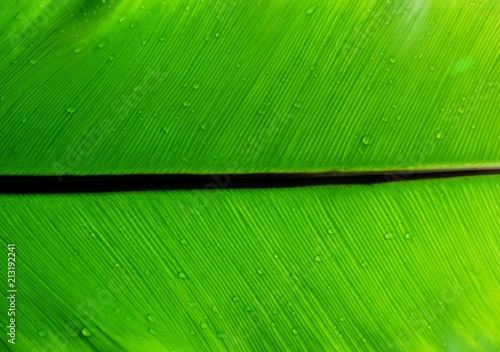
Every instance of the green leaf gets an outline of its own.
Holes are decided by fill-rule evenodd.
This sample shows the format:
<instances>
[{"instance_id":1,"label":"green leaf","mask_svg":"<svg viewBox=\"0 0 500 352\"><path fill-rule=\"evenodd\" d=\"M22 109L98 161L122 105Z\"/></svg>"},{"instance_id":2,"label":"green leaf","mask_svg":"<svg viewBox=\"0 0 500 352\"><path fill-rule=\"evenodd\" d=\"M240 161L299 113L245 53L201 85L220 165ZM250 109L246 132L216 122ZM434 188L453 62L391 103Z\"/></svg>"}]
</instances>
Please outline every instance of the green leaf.
<instances>
[{"instance_id":1,"label":"green leaf","mask_svg":"<svg viewBox=\"0 0 500 352\"><path fill-rule=\"evenodd\" d=\"M0 226L4 254L7 241L16 243L17 333L15 351L213 351L222 350L249 351L347 351L496 351L500 345L498 326L500 288L498 280L499 254L500 176L488 176L365 186L332 186L255 190L186 191L46 195L0 195ZM4 298L1 309L6 315L8 303Z\"/></svg>"},{"instance_id":2,"label":"green leaf","mask_svg":"<svg viewBox=\"0 0 500 352\"><path fill-rule=\"evenodd\" d=\"M500 104L498 18L500 2L493 0L467 2L438 0L350 1L251 1L235 0L201 1L116 1L48 0L44 2L9 0L2 5L0 28L4 34L0 40L2 87L0 95L0 174L50 174L233 173L346 171L499 167Z\"/></svg>"}]
</instances>

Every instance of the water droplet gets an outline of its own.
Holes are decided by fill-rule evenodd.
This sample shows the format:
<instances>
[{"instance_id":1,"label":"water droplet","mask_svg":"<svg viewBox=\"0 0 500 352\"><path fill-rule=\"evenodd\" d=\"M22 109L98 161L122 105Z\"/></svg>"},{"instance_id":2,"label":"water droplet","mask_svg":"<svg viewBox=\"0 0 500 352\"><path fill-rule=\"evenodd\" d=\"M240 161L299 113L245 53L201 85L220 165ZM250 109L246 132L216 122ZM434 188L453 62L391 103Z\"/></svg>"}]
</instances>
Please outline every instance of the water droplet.
<instances>
[{"instance_id":1,"label":"water droplet","mask_svg":"<svg viewBox=\"0 0 500 352\"><path fill-rule=\"evenodd\" d=\"M47 337L47 335L45 331L43 330L39 330L38 333L39 336L43 338Z\"/></svg>"},{"instance_id":2,"label":"water droplet","mask_svg":"<svg viewBox=\"0 0 500 352\"><path fill-rule=\"evenodd\" d=\"M232 296L234 297L232 298L234 302L238 302L240 299L241 298L237 295L234 295L236 296Z\"/></svg>"},{"instance_id":3,"label":"water droplet","mask_svg":"<svg viewBox=\"0 0 500 352\"><path fill-rule=\"evenodd\" d=\"M200 86L200 84L199 83L195 83L193 86L194 89L198 89Z\"/></svg>"},{"instance_id":4,"label":"water droplet","mask_svg":"<svg viewBox=\"0 0 500 352\"><path fill-rule=\"evenodd\" d=\"M302 103L296 102L295 101L294 106L295 108L300 109L302 105L300 104Z\"/></svg>"},{"instance_id":5,"label":"water droplet","mask_svg":"<svg viewBox=\"0 0 500 352\"><path fill-rule=\"evenodd\" d=\"M152 323L156 322L156 317L155 319L154 315L150 314L146 316L148 317L147 318L150 322L154 322Z\"/></svg>"},{"instance_id":6,"label":"water droplet","mask_svg":"<svg viewBox=\"0 0 500 352\"><path fill-rule=\"evenodd\" d=\"M362 267L367 267L368 266L368 262L365 261L361 263Z\"/></svg>"},{"instance_id":7,"label":"water droplet","mask_svg":"<svg viewBox=\"0 0 500 352\"><path fill-rule=\"evenodd\" d=\"M465 113L465 109L462 107L460 107L457 109L458 113L463 114Z\"/></svg>"},{"instance_id":8,"label":"water droplet","mask_svg":"<svg viewBox=\"0 0 500 352\"><path fill-rule=\"evenodd\" d=\"M389 232L385 234L385 238L389 240L392 240L394 238L394 234L393 232Z\"/></svg>"},{"instance_id":9,"label":"water droplet","mask_svg":"<svg viewBox=\"0 0 500 352\"><path fill-rule=\"evenodd\" d=\"M123 17L120 17L118 21L119 23L123 23L125 21L126 17L125 16L121 16Z\"/></svg>"},{"instance_id":10,"label":"water droplet","mask_svg":"<svg viewBox=\"0 0 500 352\"><path fill-rule=\"evenodd\" d=\"M157 333L154 329L150 328L149 327L148 331L150 334L156 336L157 334Z\"/></svg>"},{"instance_id":11,"label":"water droplet","mask_svg":"<svg viewBox=\"0 0 500 352\"><path fill-rule=\"evenodd\" d=\"M203 131L207 130L207 126L204 122L203 124L200 124L200 129L205 130Z\"/></svg>"},{"instance_id":12,"label":"water droplet","mask_svg":"<svg viewBox=\"0 0 500 352\"><path fill-rule=\"evenodd\" d=\"M118 263L116 263L113 265L117 268L121 267L122 266Z\"/></svg>"},{"instance_id":13,"label":"water droplet","mask_svg":"<svg viewBox=\"0 0 500 352\"><path fill-rule=\"evenodd\" d=\"M435 69L435 66L432 65L428 68L432 71L436 70Z\"/></svg>"},{"instance_id":14,"label":"water droplet","mask_svg":"<svg viewBox=\"0 0 500 352\"><path fill-rule=\"evenodd\" d=\"M295 273L291 273L290 275L290 279L296 281L298 280L298 278L296 274Z\"/></svg>"},{"instance_id":15,"label":"water droplet","mask_svg":"<svg viewBox=\"0 0 500 352\"><path fill-rule=\"evenodd\" d=\"M102 41L98 43L98 48L104 48L107 44L107 42L106 41Z\"/></svg>"},{"instance_id":16,"label":"water droplet","mask_svg":"<svg viewBox=\"0 0 500 352\"><path fill-rule=\"evenodd\" d=\"M365 145L371 145L373 142L373 137L369 135L364 135L362 139L362 143Z\"/></svg>"},{"instance_id":17,"label":"water droplet","mask_svg":"<svg viewBox=\"0 0 500 352\"><path fill-rule=\"evenodd\" d=\"M323 257L319 255L315 257L314 260L314 261L318 263L323 262Z\"/></svg>"},{"instance_id":18,"label":"water droplet","mask_svg":"<svg viewBox=\"0 0 500 352\"><path fill-rule=\"evenodd\" d=\"M346 321L346 317L342 316L339 318L340 323L341 322L342 322Z\"/></svg>"},{"instance_id":19,"label":"water droplet","mask_svg":"<svg viewBox=\"0 0 500 352\"><path fill-rule=\"evenodd\" d=\"M316 6L313 6L309 7L306 11L306 15L310 15L314 13L316 10Z\"/></svg>"},{"instance_id":20,"label":"water droplet","mask_svg":"<svg viewBox=\"0 0 500 352\"><path fill-rule=\"evenodd\" d=\"M188 241L184 238L180 240L180 243L185 246L189 245L188 244Z\"/></svg>"},{"instance_id":21,"label":"water droplet","mask_svg":"<svg viewBox=\"0 0 500 352\"><path fill-rule=\"evenodd\" d=\"M201 328L204 329L208 329L208 324L206 322L202 322L200 325Z\"/></svg>"},{"instance_id":22,"label":"water droplet","mask_svg":"<svg viewBox=\"0 0 500 352\"><path fill-rule=\"evenodd\" d=\"M217 338L221 339L225 339L226 337L225 333L220 332L218 333L217 334Z\"/></svg>"},{"instance_id":23,"label":"water droplet","mask_svg":"<svg viewBox=\"0 0 500 352\"><path fill-rule=\"evenodd\" d=\"M299 335L301 331L299 328L294 328L293 327L292 332L294 335Z\"/></svg>"},{"instance_id":24,"label":"water droplet","mask_svg":"<svg viewBox=\"0 0 500 352\"><path fill-rule=\"evenodd\" d=\"M38 60L34 59L31 59L29 62L33 65L37 64Z\"/></svg>"},{"instance_id":25,"label":"water droplet","mask_svg":"<svg viewBox=\"0 0 500 352\"><path fill-rule=\"evenodd\" d=\"M265 273L265 269L261 267L257 269L257 274L260 275L264 275Z\"/></svg>"},{"instance_id":26,"label":"water droplet","mask_svg":"<svg viewBox=\"0 0 500 352\"><path fill-rule=\"evenodd\" d=\"M437 131L435 135L436 139L441 140L443 140L445 137L445 135L443 131L442 130L438 130L440 131Z\"/></svg>"},{"instance_id":27,"label":"water droplet","mask_svg":"<svg viewBox=\"0 0 500 352\"><path fill-rule=\"evenodd\" d=\"M183 280L186 279L187 279L187 274L184 272L179 272L178 275L179 278Z\"/></svg>"},{"instance_id":28,"label":"water droplet","mask_svg":"<svg viewBox=\"0 0 500 352\"><path fill-rule=\"evenodd\" d=\"M184 107L189 107L190 105L191 104L187 101L184 101L183 104Z\"/></svg>"},{"instance_id":29,"label":"water droplet","mask_svg":"<svg viewBox=\"0 0 500 352\"><path fill-rule=\"evenodd\" d=\"M334 235L335 233L335 229L333 228L331 228L327 230L328 234L330 235Z\"/></svg>"},{"instance_id":30,"label":"water droplet","mask_svg":"<svg viewBox=\"0 0 500 352\"><path fill-rule=\"evenodd\" d=\"M164 133L168 134L170 130L171 129L167 127L163 127L163 129Z\"/></svg>"},{"instance_id":31,"label":"water droplet","mask_svg":"<svg viewBox=\"0 0 500 352\"><path fill-rule=\"evenodd\" d=\"M81 331L82 335L88 337L92 336L92 333L87 328L83 328Z\"/></svg>"},{"instance_id":32,"label":"water droplet","mask_svg":"<svg viewBox=\"0 0 500 352\"><path fill-rule=\"evenodd\" d=\"M165 37L160 37L159 40L160 42L164 42L168 39Z\"/></svg>"},{"instance_id":33,"label":"water droplet","mask_svg":"<svg viewBox=\"0 0 500 352\"><path fill-rule=\"evenodd\" d=\"M252 312L253 310L253 309L250 305L246 305L244 309L245 309L246 312Z\"/></svg>"},{"instance_id":34,"label":"water droplet","mask_svg":"<svg viewBox=\"0 0 500 352\"><path fill-rule=\"evenodd\" d=\"M133 21L130 25L129 27L132 28L136 27L138 23L137 21Z\"/></svg>"},{"instance_id":35,"label":"water droplet","mask_svg":"<svg viewBox=\"0 0 500 352\"><path fill-rule=\"evenodd\" d=\"M389 59L390 63L396 63L397 61L395 57L392 57Z\"/></svg>"}]
</instances>

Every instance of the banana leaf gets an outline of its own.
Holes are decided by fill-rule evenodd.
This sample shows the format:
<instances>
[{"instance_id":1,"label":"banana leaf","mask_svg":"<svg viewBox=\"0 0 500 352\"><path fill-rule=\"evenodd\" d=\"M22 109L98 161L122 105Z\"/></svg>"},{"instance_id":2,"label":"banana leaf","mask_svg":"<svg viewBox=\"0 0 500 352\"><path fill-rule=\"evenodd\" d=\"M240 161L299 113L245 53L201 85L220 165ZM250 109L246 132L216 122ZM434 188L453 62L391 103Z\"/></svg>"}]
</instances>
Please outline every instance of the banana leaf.
<instances>
[{"instance_id":1,"label":"banana leaf","mask_svg":"<svg viewBox=\"0 0 500 352\"><path fill-rule=\"evenodd\" d=\"M12 351L399 351L497 351L500 346L498 323L500 300L499 268L500 176L477 177L353 186L326 186L268 189L129 192L117 193L0 195L0 228L3 254L9 243L15 243L17 288L16 314L17 328L16 345L8 344L4 333L0 345ZM3 298L0 309L6 314L10 302ZM8 334L7 323L1 329Z\"/></svg>"},{"instance_id":2,"label":"banana leaf","mask_svg":"<svg viewBox=\"0 0 500 352\"><path fill-rule=\"evenodd\" d=\"M500 154L500 52L499 29L500 3L495 0L474 1L442 0L417 1L407 0L314 1L182 0L99 0L4 0L0 6L0 73L3 81L0 96L0 174L9 175L247 173L450 169L499 167Z\"/></svg>"}]
</instances>

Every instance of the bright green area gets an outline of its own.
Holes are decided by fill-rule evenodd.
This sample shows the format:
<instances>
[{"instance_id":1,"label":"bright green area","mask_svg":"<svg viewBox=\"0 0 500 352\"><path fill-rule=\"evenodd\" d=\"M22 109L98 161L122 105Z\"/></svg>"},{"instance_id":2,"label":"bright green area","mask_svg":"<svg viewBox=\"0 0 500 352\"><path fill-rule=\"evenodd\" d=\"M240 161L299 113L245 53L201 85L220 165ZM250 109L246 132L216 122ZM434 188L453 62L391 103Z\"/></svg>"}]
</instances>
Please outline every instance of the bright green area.
<instances>
[{"instance_id":1,"label":"bright green area","mask_svg":"<svg viewBox=\"0 0 500 352\"><path fill-rule=\"evenodd\" d=\"M0 228L4 258L7 242L16 242L18 336L14 351L148 351L393 351L497 351L500 346L498 323L500 300L499 268L500 176L491 176L368 186L330 186L283 189L149 192L59 195L0 195ZM6 312L6 300L1 300L1 311ZM5 334L0 343L6 347Z\"/></svg>"},{"instance_id":2,"label":"bright green area","mask_svg":"<svg viewBox=\"0 0 500 352\"><path fill-rule=\"evenodd\" d=\"M1 4L0 73L3 81L0 96L0 174L84 174L297 172L455 168L500 166L500 54L499 27L500 3L496 0L474 1L442 0L414 0L306 1L268 0L142 1L10 0Z\"/></svg>"}]
</instances>

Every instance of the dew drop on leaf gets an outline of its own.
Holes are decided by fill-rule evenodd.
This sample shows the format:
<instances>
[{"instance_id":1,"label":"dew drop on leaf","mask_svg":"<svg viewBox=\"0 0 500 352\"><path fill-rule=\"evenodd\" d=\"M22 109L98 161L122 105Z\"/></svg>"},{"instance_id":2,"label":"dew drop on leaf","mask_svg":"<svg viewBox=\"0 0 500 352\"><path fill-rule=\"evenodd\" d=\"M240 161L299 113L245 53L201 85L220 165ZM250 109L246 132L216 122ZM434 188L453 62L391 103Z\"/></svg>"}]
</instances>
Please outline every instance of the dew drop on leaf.
<instances>
[{"instance_id":1,"label":"dew drop on leaf","mask_svg":"<svg viewBox=\"0 0 500 352\"><path fill-rule=\"evenodd\" d=\"M299 328L294 328L293 327L292 332L294 335L299 335L301 331Z\"/></svg>"},{"instance_id":2,"label":"dew drop on leaf","mask_svg":"<svg viewBox=\"0 0 500 352\"><path fill-rule=\"evenodd\" d=\"M156 320L154 316L155 315L150 314L148 316L147 314L147 319L151 322L156 322Z\"/></svg>"},{"instance_id":3,"label":"dew drop on leaf","mask_svg":"<svg viewBox=\"0 0 500 352\"><path fill-rule=\"evenodd\" d=\"M43 338L47 337L47 335L45 331L43 330L39 330L38 333L39 336Z\"/></svg>"},{"instance_id":4,"label":"dew drop on leaf","mask_svg":"<svg viewBox=\"0 0 500 352\"><path fill-rule=\"evenodd\" d=\"M314 13L316 10L316 6L313 6L309 7L306 11L306 15L310 15Z\"/></svg>"},{"instance_id":5,"label":"dew drop on leaf","mask_svg":"<svg viewBox=\"0 0 500 352\"><path fill-rule=\"evenodd\" d=\"M178 275L179 278L182 279L182 280L187 279L187 274L184 272L180 272Z\"/></svg>"},{"instance_id":6,"label":"dew drop on leaf","mask_svg":"<svg viewBox=\"0 0 500 352\"><path fill-rule=\"evenodd\" d=\"M202 322L200 325L201 328L204 329L208 329L208 324L206 322Z\"/></svg>"},{"instance_id":7,"label":"dew drop on leaf","mask_svg":"<svg viewBox=\"0 0 500 352\"><path fill-rule=\"evenodd\" d=\"M373 142L373 137L369 135L364 135L362 139L362 143L365 145L371 145Z\"/></svg>"},{"instance_id":8,"label":"dew drop on leaf","mask_svg":"<svg viewBox=\"0 0 500 352\"><path fill-rule=\"evenodd\" d=\"M88 337L92 336L91 332L87 328L83 328L81 331L82 335Z\"/></svg>"}]
</instances>

